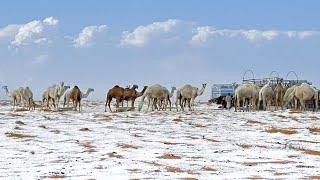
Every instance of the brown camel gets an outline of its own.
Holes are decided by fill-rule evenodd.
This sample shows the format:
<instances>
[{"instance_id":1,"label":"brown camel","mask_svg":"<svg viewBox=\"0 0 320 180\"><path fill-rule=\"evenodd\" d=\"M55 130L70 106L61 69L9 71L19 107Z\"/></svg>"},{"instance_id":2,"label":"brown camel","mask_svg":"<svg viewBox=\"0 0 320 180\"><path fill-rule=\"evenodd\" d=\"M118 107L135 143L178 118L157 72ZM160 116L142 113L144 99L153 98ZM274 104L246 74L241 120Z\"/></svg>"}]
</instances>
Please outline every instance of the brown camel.
<instances>
[{"instance_id":1,"label":"brown camel","mask_svg":"<svg viewBox=\"0 0 320 180\"><path fill-rule=\"evenodd\" d=\"M127 101L127 106L128 108L128 103L130 99L128 99L136 93L136 89L138 89L138 86L134 84L130 89L130 85L126 86L126 88L124 90L124 100ZM123 106L123 100L122 102L122 108Z\"/></svg>"},{"instance_id":2,"label":"brown camel","mask_svg":"<svg viewBox=\"0 0 320 180\"><path fill-rule=\"evenodd\" d=\"M72 100L74 108L75 108L75 111L77 111L77 107L79 103L79 113L81 109L81 92L79 88L77 87L79 86L74 86L74 87L71 91L70 99Z\"/></svg>"},{"instance_id":3,"label":"brown camel","mask_svg":"<svg viewBox=\"0 0 320 180\"><path fill-rule=\"evenodd\" d=\"M123 100L130 101L132 102L132 104L131 108L134 109L134 105L135 99L143 95L143 94L147 88L147 86L145 86L141 92L137 92L136 89L139 87L136 85L134 85L130 88L124 88L117 85L110 89L107 94L105 108L105 113L107 110L107 105L109 108L110 112L112 112L110 105L113 97L114 98L116 99L116 108L118 108L120 102L123 102Z\"/></svg>"},{"instance_id":4,"label":"brown camel","mask_svg":"<svg viewBox=\"0 0 320 180\"><path fill-rule=\"evenodd\" d=\"M105 113L107 110L107 105L109 108L111 113L112 111L110 105L113 97L114 98L116 99L116 104L117 102L116 106L117 108L119 107L119 103L123 101L124 97L124 88L117 85L115 86L109 90L107 94L105 108Z\"/></svg>"},{"instance_id":5,"label":"brown camel","mask_svg":"<svg viewBox=\"0 0 320 180\"><path fill-rule=\"evenodd\" d=\"M131 108L133 111L134 107L135 99L143 95L146 90L148 86L144 86L143 90L141 92L137 92L137 90L135 90L139 87L137 85L133 85L132 88L128 88L124 89L124 95L123 100L130 101L131 101Z\"/></svg>"}]
</instances>

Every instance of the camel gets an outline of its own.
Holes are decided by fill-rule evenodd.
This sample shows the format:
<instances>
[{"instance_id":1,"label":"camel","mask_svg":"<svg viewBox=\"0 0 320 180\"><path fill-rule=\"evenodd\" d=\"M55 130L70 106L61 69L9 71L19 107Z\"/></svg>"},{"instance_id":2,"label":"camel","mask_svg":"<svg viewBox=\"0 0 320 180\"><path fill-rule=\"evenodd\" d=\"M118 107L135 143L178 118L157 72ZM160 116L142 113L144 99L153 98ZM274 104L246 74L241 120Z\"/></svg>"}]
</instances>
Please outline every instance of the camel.
<instances>
[{"instance_id":1,"label":"camel","mask_svg":"<svg viewBox=\"0 0 320 180\"><path fill-rule=\"evenodd\" d=\"M147 96L148 100L148 107L146 111L149 111L150 105L152 106L152 110L154 110L154 105L157 100L160 100L167 96L167 94L164 87L158 84L154 84L156 85L149 86L146 90L142 96L141 102L140 102L138 110L141 111L144 101Z\"/></svg>"},{"instance_id":2,"label":"camel","mask_svg":"<svg viewBox=\"0 0 320 180\"><path fill-rule=\"evenodd\" d=\"M24 89L21 87L19 88L14 90L10 93L7 86L3 86L3 88L5 91L6 95L12 99L13 103L13 107L14 109L16 105L22 101L22 96L21 91Z\"/></svg>"},{"instance_id":3,"label":"camel","mask_svg":"<svg viewBox=\"0 0 320 180\"><path fill-rule=\"evenodd\" d=\"M66 103L68 108L69 106L69 104L71 96L71 91L66 91L66 93L64 95L64 100L63 107L65 107ZM84 95L81 91L81 96L82 100L83 98L87 98L91 92L94 92L94 89L92 88L88 88L85 94Z\"/></svg>"},{"instance_id":4,"label":"camel","mask_svg":"<svg viewBox=\"0 0 320 180\"><path fill-rule=\"evenodd\" d=\"M66 90L70 88L70 86L64 86L64 82L62 82L57 85L50 86L47 90L47 92L44 92L43 95L43 103L45 99L46 101L47 99L47 107L49 107L49 103L50 99L54 102L53 103L54 108L58 108L59 101L61 96L65 93Z\"/></svg>"},{"instance_id":5,"label":"camel","mask_svg":"<svg viewBox=\"0 0 320 180\"><path fill-rule=\"evenodd\" d=\"M143 95L146 90L148 87L149 86L144 86L143 90L141 92L137 92L137 90L135 90L139 87L136 85L134 85L130 88L125 88L124 91L123 100L130 101L131 101L131 107L132 111L134 109L134 105L136 98L137 98ZM122 105L123 107L123 102ZM128 104L127 105L128 107Z\"/></svg>"},{"instance_id":6,"label":"camel","mask_svg":"<svg viewBox=\"0 0 320 180\"><path fill-rule=\"evenodd\" d=\"M129 98L136 95L137 91L135 90L138 89L138 85L134 84L133 86L132 84L132 88L130 85L126 86L126 88L124 88L124 100L127 101L127 108L128 106ZM122 108L123 106L123 100L122 102Z\"/></svg>"},{"instance_id":7,"label":"camel","mask_svg":"<svg viewBox=\"0 0 320 180\"><path fill-rule=\"evenodd\" d=\"M295 87L292 93L291 94L291 98L293 94L297 99L298 99L300 103L300 109L303 111L307 110L306 109L305 105L306 101L312 100L314 104L314 106L313 110L316 111L318 110L318 91L310 85L306 83L303 83L299 86ZM297 101L295 104L295 107L297 107Z\"/></svg>"},{"instance_id":8,"label":"camel","mask_svg":"<svg viewBox=\"0 0 320 180\"><path fill-rule=\"evenodd\" d=\"M169 104L170 110L171 112L171 99L173 96L174 92L176 89L176 87L171 87L171 91L169 92L167 88L163 87L165 92L164 97L163 97L156 99L156 103L157 101L159 106L162 110L166 110L167 108L168 102Z\"/></svg>"},{"instance_id":9,"label":"camel","mask_svg":"<svg viewBox=\"0 0 320 180\"><path fill-rule=\"evenodd\" d=\"M280 82L279 84L278 82L274 90L275 98L275 102L276 110L278 110L278 107L282 107L280 108L283 109L284 101L283 99L287 88Z\"/></svg>"},{"instance_id":10,"label":"camel","mask_svg":"<svg viewBox=\"0 0 320 180\"><path fill-rule=\"evenodd\" d=\"M75 111L77 111L77 107L79 104L79 113L81 110L81 99L82 97L80 89L79 90L78 86L73 86L75 87L71 90L70 99L71 99L73 103L73 107L75 108Z\"/></svg>"},{"instance_id":11,"label":"camel","mask_svg":"<svg viewBox=\"0 0 320 180\"><path fill-rule=\"evenodd\" d=\"M294 100L295 100L293 92L293 90L298 86L294 85L290 87L286 90L286 91L283 98L284 106L288 107L290 104L292 108L293 106Z\"/></svg>"},{"instance_id":12,"label":"camel","mask_svg":"<svg viewBox=\"0 0 320 180\"><path fill-rule=\"evenodd\" d=\"M107 105L109 108L110 112L112 112L110 105L113 97L114 98L116 99L116 108L119 108L119 103L122 102L123 102L123 100L131 101L132 103L131 109L135 109L134 108L135 99L143 95L146 90L149 87L145 86L141 92L137 92L136 90L138 87L137 85L133 85L130 89L129 87L125 88L124 88L117 85L115 86L109 90L106 97L105 112L107 111Z\"/></svg>"},{"instance_id":13,"label":"camel","mask_svg":"<svg viewBox=\"0 0 320 180\"><path fill-rule=\"evenodd\" d=\"M184 112L184 103L188 102L189 109L190 111L192 110L191 106L193 105L195 98L202 95L203 94L206 87L206 84L202 84L202 88L200 90L196 87L194 87L189 84L185 85L177 91L176 104L177 110L178 112L178 101L179 103L181 108Z\"/></svg>"},{"instance_id":14,"label":"camel","mask_svg":"<svg viewBox=\"0 0 320 180\"><path fill-rule=\"evenodd\" d=\"M269 109L270 111L271 104L274 96L274 92L271 87L270 84L270 82L268 82L268 83L264 85L261 89L259 93L259 105L261 101L263 105L263 109L265 110Z\"/></svg>"},{"instance_id":15,"label":"camel","mask_svg":"<svg viewBox=\"0 0 320 180\"><path fill-rule=\"evenodd\" d=\"M32 107L35 111L35 106L33 102L33 94L29 87L27 85L27 87L20 90L23 90L19 93L22 95L22 99L27 102L28 107L29 111Z\"/></svg>"},{"instance_id":16,"label":"camel","mask_svg":"<svg viewBox=\"0 0 320 180\"><path fill-rule=\"evenodd\" d=\"M124 88L117 85L115 86L109 90L106 97L105 112L107 111L107 105L109 108L110 112L112 112L110 105L113 97L114 98L116 99L116 108L120 107L119 106L119 104L124 98Z\"/></svg>"},{"instance_id":17,"label":"camel","mask_svg":"<svg viewBox=\"0 0 320 180\"><path fill-rule=\"evenodd\" d=\"M259 96L259 87L254 84L250 82L245 82L235 89L235 111L237 111L237 108L240 108L240 101L242 101L243 107L247 106L246 107L243 111L245 111L245 109L248 111L250 110L249 106L251 106L251 110L256 109L256 103Z\"/></svg>"}]
</instances>

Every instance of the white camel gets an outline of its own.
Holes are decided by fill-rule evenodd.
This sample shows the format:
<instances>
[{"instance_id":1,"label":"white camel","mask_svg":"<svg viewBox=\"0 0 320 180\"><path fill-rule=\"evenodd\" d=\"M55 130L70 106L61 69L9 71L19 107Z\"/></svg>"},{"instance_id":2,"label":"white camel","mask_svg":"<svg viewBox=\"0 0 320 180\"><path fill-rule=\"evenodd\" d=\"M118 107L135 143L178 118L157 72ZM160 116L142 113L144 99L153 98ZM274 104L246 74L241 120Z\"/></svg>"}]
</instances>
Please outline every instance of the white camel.
<instances>
[{"instance_id":1,"label":"white camel","mask_svg":"<svg viewBox=\"0 0 320 180\"><path fill-rule=\"evenodd\" d=\"M283 97L284 106L289 107L290 105L292 108L295 100L293 92L294 90L294 89L298 86L294 85L290 87L289 87L286 91Z\"/></svg>"},{"instance_id":2,"label":"white camel","mask_svg":"<svg viewBox=\"0 0 320 180\"><path fill-rule=\"evenodd\" d=\"M150 104L153 111L154 109L154 103L159 100L160 100L167 95L166 90L165 92L164 87L158 84L154 84L156 85L149 86L146 90L142 96L142 98L140 102L138 110L141 111L142 107L144 103L145 98L147 97L148 99L148 107L146 111L149 111L150 106Z\"/></svg>"},{"instance_id":3,"label":"white camel","mask_svg":"<svg viewBox=\"0 0 320 180\"><path fill-rule=\"evenodd\" d=\"M291 96L293 95L299 100L300 104L300 108L302 111L306 110L306 109L305 105L307 101L312 100L314 104L314 109L312 110L317 111L318 109L318 91L310 85L306 83L303 83L299 86L295 87L292 93L291 92ZM295 106L297 109L297 103L296 101Z\"/></svg>"},{"instance_id":4,"label":"white camel","mask_svg":"<svg viewBox=\"0 0 320 180\"><path fill-rule=\"evenodd\" d=\"M169 103L170 109L171 112L171 97L173 96L174 92L176 89L176 87L172 87L171 90L171 92L169 92L169 90L167 88L163 87L163 91L166 92L162 95L164 95L163 97L159 97L157 100L159 108L163 109L161 110L166 110L167 108L168 103Z\"/></svg>"},{"instance_id":5,"label":"white camel","mask_svg":"<svg viewBox=\"0 0 320 180\"><path fill-rule=\"evenodd\" d=\"M71 91L66 91L64 95L64 103L63 105L64 107L67 103L67 107L69 107L69 103L71 98ZM83 94L83 92L81 92L81 99L86 98L88 97L91 92L94 92L94 89L92 88L88 88L86 92L86 93Z\"/></svg>"},{"instance_id":6,"label":"white camel","mask_svg":"<svg viewBox=\"0 0 320 180\"><path fill-rule=\"evenodd\" d=\"M191 106L193 106L194 102L196 97L200 96L203 94L206 87L206 84L202 84L202 88L200 89L199 89L196 87L191 86L192 85L188 84L185 85L177 91L176 104L177 111L179 110L178 106L178 102L179 103L182 110L184 111L184 107L187 102L190 111L192 110Z\"/></svg>"},{"instance_id":7,"label":"white camel","mask_svg":"<svg viewBox=\"0 0 320 180\"><path fill-rule=\"evenodd\" d=\"M263 109L265 110L269 110L268 109L270 110L271 104L274 96L274 92L271 87L270 84L270 82L268 82L268 83L264 85L261 89L259 93L259 105L261 101L263 105Z\"/></svg>"},{"instance_id":8,"label":"white camel","mask_svg":"<svg viewBox=\"0 0 320 180\"><path fill-rule=\"evenodd\" d=\"M258 99L259 95L259 87L254 84L250 82L245 82L235 89L235 110L236 112L239 107L240 109L240 103L242 100L243 106L243 111L245 111L245 108L248 112L250 109L249 107L251 107L251 110L256 109L256 103Z\"/></svg>"},{"instance_id":9,"label":"white camel","mask_svg":"<svg viewBox=\"0 0 320 180\"><path fill-rule=\"evenodd\" d=\"M3 88L5 91L6 95L12 99L13 103L13 108L20 103L21 103L22 99L22 96L21 91L23 88L21 87L12 91L13 92L9 92L9 91L7 86L3 86Z\"/></svg>"},{"instance_id":10,"label":"white camel","mask_svg":"<svg viewBox=\"0 0 320 180\"><path fill-rule=\"evenodd\" d=\"M54 102L53 103L54 108L58 108L59 101L61 97L65 92L66 90L70 88L70 86L64 86L64 82L62 82L57 85L50 86L47 90L47 92L44 92L45 99L47 100L47 107L49 107L49 103L50 99ZM44 100L43 101L44 103Z\"/></svg>"},{"instance_id":11,"label":"white camel","mask_svg":"<svg viewBox=\"0 0 320 180\"><path fill-rule=\"evenodd\" d=\"M33 99L33 94L30 88L28 86L26 87L21 89L20 93L22 97L22 101L23 99L26 103L29 109L30 110L33 106L33 109L35 109Z\"/></svg>"}]
</instances>

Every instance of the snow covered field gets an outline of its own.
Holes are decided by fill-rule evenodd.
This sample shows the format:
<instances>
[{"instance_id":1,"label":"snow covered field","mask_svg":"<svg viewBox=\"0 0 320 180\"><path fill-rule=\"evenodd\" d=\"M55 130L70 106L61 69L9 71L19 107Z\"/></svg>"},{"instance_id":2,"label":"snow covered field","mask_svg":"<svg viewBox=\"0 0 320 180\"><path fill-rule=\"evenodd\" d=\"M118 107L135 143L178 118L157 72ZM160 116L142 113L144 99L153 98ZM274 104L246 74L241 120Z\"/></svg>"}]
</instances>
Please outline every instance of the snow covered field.
<instances>
[{"instance_id":1,"label":"snow covered field","mask_svg":"<svg viewBox=\"0 0 320 180\"><path fill-rule=\"evenodd\" d=\"M0 101L0 178L23 179L47 178L98 179L113 176L119 179L138 178L159 178L164 179L179 178L184 179L195 178L202 179L225 178L320 178L320 113L309 112L305 113L287 111L238 113L222 110L215 110L213 106L209 106L204 104L197 106L195 112L158 111L146 113L140 112L104 113L104 102L83 102L83 112L65 111L53 112L40 110L32 111L13 111L10 103L6 101Z\"/></svg>"}]
</instances>

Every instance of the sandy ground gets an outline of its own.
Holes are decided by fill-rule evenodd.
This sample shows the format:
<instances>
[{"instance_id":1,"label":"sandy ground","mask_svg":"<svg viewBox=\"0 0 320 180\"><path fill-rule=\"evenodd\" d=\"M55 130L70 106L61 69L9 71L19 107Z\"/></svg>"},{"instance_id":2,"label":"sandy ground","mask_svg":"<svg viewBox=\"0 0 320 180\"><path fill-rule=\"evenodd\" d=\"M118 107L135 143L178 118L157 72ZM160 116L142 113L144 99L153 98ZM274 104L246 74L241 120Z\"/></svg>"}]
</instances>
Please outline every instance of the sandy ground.
<instances>
[{"instance_id":1,"label":"sandy ground","mask_svg":"<svg viewBox=\"0 0 320 180\"><path fill-rule=\"evenodd\" d=\"M180 179L247 178L320 178L320 113L306 112L306 113L286 111L238 113L225 110L216 110L214 106L198 105L193 112L180 112L172 111L105 113L103 102L85 102L81 113L70 111L63 111L55 112L39 110L31 111L13 111L11 104L5 101L0 101L0 178L11 179L40 179L55 178L78 179L101 179L111 176L118 179L141 178L169 179L176 178Z\"/></svg>"}]
</instances>

